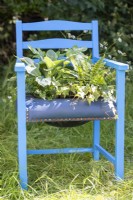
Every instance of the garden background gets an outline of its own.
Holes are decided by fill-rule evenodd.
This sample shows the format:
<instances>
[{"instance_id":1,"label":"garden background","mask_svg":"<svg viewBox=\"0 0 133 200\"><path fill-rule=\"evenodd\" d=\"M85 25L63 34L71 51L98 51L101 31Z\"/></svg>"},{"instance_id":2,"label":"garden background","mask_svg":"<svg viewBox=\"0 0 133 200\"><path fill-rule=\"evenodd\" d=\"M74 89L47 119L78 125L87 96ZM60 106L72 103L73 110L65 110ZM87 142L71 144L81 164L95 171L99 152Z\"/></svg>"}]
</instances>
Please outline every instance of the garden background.
<instances>
[{"instance_id":1,"label":"garden background","mask_svg":"<svg viewBox=\"0 0 133 200\"><path fill-rule=\"evenodd\" d=\"M0 22L0 82L1 86L0 90L1 94L0 101L0 174L0 199L44 199L52 200L60 199L64 200L69 199L84 199L110 200L121 199L133 200L133 102L133 76L132 61L133 47L132 43L133 37L133 5L132 1L126 0L114 0L110 1L104 0L86 0L82 1L76 0L37 0L22 0L2 0L0 4L0 11L1 15ZM89 22L93 19L98 19L99 23L100 53L106 52L106 57L130 64L130 68L126 75L126 109L125 132L125 181L116 183L113 172L113 166L103 158L98 163L94 162L90 154L52 155L44 156L29 156L28 160L29 166L29 182L30 184L28 192L21 191L18 182L17 149L17 132L15 106L15 97L16 92L15 88L16 82L8 80L15 75L13 71L16 53L15 48L15 19L20 19L25 22L60 19L85 22ZM31 148L48 148L53 147L55 148L60 146L65 147L71 147L91 146L92 138L92 122L80 127L67 129L56 128L41 124L28 125L28 146ZM114 126L114 122L102 123L102 133L101 142L103 146L113 153L114 151ZM36 37L36 33L28 38Z\"/></svg>"}]
</instances>

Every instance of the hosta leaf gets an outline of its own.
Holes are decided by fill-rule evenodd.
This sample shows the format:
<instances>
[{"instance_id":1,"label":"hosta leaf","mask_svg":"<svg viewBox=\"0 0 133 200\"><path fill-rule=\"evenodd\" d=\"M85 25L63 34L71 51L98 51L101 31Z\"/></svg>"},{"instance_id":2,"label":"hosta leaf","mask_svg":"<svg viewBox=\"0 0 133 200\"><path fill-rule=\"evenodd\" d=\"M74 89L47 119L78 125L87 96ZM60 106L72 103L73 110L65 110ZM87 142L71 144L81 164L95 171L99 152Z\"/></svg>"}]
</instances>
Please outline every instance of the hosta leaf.
<instances>
[{"instance_id":1,"label":"hosta leaf","mask_svg":"<svg viewBox=\"0 0 133 200\"><path fill-rule=\"evenodd\" d=\"M79 47L79 52L83 51L82 52L88 51L87 50L87 48L85 47L81 47L80 49Z\"/></svg>"},{"instance_id":2,"label":"hosta leaf","mask_svg":"<svg viewBox=\"0 0 133 200\"><path fill-rule=\"evenodd\" d=\"M88 50L87 49L86 47L80 47L79 49L79 47L75 45L75 47L74 45L72 49L80 53L80 52L84 52Z\"/></svg>"},{"instance_id":3,"label":"hosta leaf","mask_svg":"<svg viewBox=\"0 0 133 200\"><path fill-rule=\"evenodd\" d=\"M56 52L52 50L49 50L45 53L39 49L35 49L31 47L30 48L33 54L39 58L39 62L37 65L32 59L25 57L20 59L27 64L26 71L28 72L26 82L27 80L29 90L33 95L35 94L39 97L49 99L58 98L59 96L64 98L71 95L82 99L86 99L90 103L96 100L101 97L105 100L112 100L115 91L113 83L114 78L114 74L109 69L104 66L103 57L97 62L93 64L91 60L91 56L87 56L83 53L86 51L86 48L78 48L77 46L73 46L75 47L65 50L65 54L62 55L60 50Z\"/></svg>"},{"instance_id":4,"label":"hosta leaf","mask_svg":"<svg viewBox=\"0 0 133 200\"><path fill-rule=\"evenodd\" d=\"M65 60L56 60L55 62L54 60L55 67L61 65L63 65L64 61Z\"/></svg>"},{"instance_id":5,"label":"hosta leaf","mask_svg":"<svg viewBox=\"0 0 133 200\"><path fill-rule=\"evenodd\" d=\"M46 78L40 77L36 77L36 79L35 79L38 84L44 87L50 85L51 85L51 78Z\"/></svg>"},{"instance_id":6,"label":"hosta leaf","mask_svg":"<svg viewBox=\"0 0 133 200\"><path fill-rule=\"evenodd\" d=\"M53 50L48 50L46 54L47 58L48 57L53 61L57 60L58 56Z\"/></svg>"},{"instance_id":7,"label":"hosta leaf","mask_svg":"<svg viewBox=\"0 0 133 200\"><path fill-rule=\"evenodd\" d=\"M53 68L55 65L53 61L48 57L46 57L48 56L44 57L44 61L46 64L48 68Z\"/></svg>"},{"instance_id":8,"label":"hosta leaf","mask_svg":"<svg viewBox=\"0 0 133 200\"><path fill-rule=\"evenodd\" d=\"M31 67L31 65L27 65L25 68L28 74L30 74L37 77L40 76L41 76L41 72L40 72L38 67Z\"/></svg>"},{"instance_id":9,"label":"hosta leaf","mask_svg":"<svg viewBox=\"0 0 133 200\"><path fill-rule=\"evenodd\" d=\"M68 66L71 62L67 60L66 59L63 63L64 68L65 67Z\"/></svg>"},{"instance_id":10,"label":"hosta leaf","mask_svg":"<svg viewBox=\"0 0 133 200\"><path fill-rule=\"evenodd\" d=\"M43 60L44 56L45 56L45 52L38 48L36 49L31 47L31 46L27 47L31 50L34 55L35 58L40 58L38 59Z\"/></svg>"},{"instance_id":11,"label":"hosta leaf","mask_svg":"<svg viewBox=\"0 0 133 200\"><path fill-rule=\"evenodd\" d=\"M38 51L34 48L33 48L30 46L27 47L31 50L31 52L34 54L38 54Z\"/></svg>"},{"instance_id":12,"label":"hosta leaf","mask_svg":"<svg viewBox=\"0 0 133 200\"><path fill-rule=\"evenodd\" d=\"M24 58L20 58L20 60L28 65L32 66L30 67L35 67L37 65L33 62L35 61L28 57L22 57Z\"/></svg>"},{"instance_id":13,"label":"hosta leaf","mask_svg":"<svg viewBox=\"0 0 133 200\"><path fill-rule=\"evenodd\" d=\"M77 71L77 68L78 64L74 57L72 56L71 55L70 60L73 66L75 71Z\"/></svg>"}]
</instances>

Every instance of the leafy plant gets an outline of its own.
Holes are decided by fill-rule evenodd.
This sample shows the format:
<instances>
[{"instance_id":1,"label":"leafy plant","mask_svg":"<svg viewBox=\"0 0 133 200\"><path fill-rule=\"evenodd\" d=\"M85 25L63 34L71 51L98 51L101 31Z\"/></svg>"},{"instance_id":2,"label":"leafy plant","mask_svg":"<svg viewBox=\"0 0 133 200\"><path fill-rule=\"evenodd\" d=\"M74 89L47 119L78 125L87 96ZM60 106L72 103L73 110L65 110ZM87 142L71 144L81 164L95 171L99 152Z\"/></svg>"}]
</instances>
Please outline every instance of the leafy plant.
<instances>
[{"instance_id":1,"label":"leafy plant","mask_svg":"<svg viewBox=\"0 0 133 200\"><path fill-rule=\"evenodd\" d=\"M79 48L75 46L69 49L65 49L64 52L60 51L56 52L52 50L45 52L39 49L34 49L30 47L34 58L39 58L36 60L26 57L21 58L21 62L22 61L26 63L26 67L27 75L26 73L27 89L27 93L44 99L65 98L78 98L82 99L87 100L89 104L99 98L103 98L105 100L112 100L115 90L113 83L114 79L114 73L108 67L107 69L103 61L104 57L101 58L98 62L94 63L92 61L91 56L89 56L84 53L87 49L85 48Z\"/></svg>"}]
</instances>

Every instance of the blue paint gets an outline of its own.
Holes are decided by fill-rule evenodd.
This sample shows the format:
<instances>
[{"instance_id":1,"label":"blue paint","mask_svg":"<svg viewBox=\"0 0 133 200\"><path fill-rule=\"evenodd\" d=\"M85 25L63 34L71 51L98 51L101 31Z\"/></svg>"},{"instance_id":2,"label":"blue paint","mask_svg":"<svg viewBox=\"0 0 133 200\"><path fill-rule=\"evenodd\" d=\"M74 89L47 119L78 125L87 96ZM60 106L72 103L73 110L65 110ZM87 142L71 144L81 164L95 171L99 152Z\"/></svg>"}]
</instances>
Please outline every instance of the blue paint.
<instances>
[{"instance_id":1,"label":"blue paint","mask_svg":"<svg viewBox=\"0 0 133 200\"><path fill-rule=\"evenodd\" d=\"M20 21L16 21L16 47L17 55L19 58L23 57L23 53L22 40L22 22Z\"/></svg>"},{"instance_id":2,"label":"blue paint","mask_svg":"<svg viewBox=\"0 0 133 200\"><path fill-rule=\"evenodd\" d=\"M28 149L27 154L39 155L37 154L63 154L78 153L93 152L93 148L64 148L60 149L49 149L35 150L29 150Z\"/></svg>"},{"instance_id":3,"label":"blue paint","mask_svg":"<svg viewBox=\"0 0 133 200\"><path fill-rule=\"evenodd\" d=\"M117 70L116 73L116 90L117 88L116 99L117 105L118 119L116 121L116 131L115 136L116 140L115 145L116 149L115 150L115 155L116 159L115 166L115 174L118 179L123 179L124 177L124 120L125 112L124 114L125 108L125 72L124 70L122 71Z\"/></svg>"},{"instance_id":4,"label":"blue paint","mask_svg":"<svg viewBox=\"0 0 133 200\"><path fill-rule=\"evenodd\" d=\"M88 152L93 153L94 160L99 160L99 153L105 156L108 160L114 164L116 177L118 180L124 178L124 120L125 98L125 72L128 68L128 65L107 59L104 60L107 66L116 69L116 93L117 95L116 102L118 117L116 121L116 131L115 156L113 156L100 145L100 120L94 120L94 131L93 148L74 148L52 149L27 150L26 137L26 108L25 85L25 65L19 61L15 65L15 70L17 74L17 103L18 125L18 152L19 168L20 184L23 189L27 189L28 180L27 173L27 154L36 154L34 155L42 154L77 153L81 153ZM85 46L92 49L92 59L95 63L99 58L99 48L98 27L98 23L95 19L91 23L75 22L56 20L28 23L22 23L19 19L16 23L16 36L17 56L22 58L23 54L23 49L27 49L28 45L35 47L46 49L53 48L51 49L60 48L69 48L74 45L78 45L80 47ZM23 31L54 31L54 30L58 31L67 30L88 30L92 31L92 41L83 41L57 38L49 39L34 41L23 41L23 36L22 38Z\"/></svg>"},{"instance_id":5,"label":"blue paint","mask_svg":"<svg viewBox=\"0 0 133 200\"><path fill-rule=\"evenodd\" d=\"M27 187L27 154L26 137L26 114L25 97L25 73L22 67L22 71L20 71L20 68L17 74L17 104L18 122L18 149L19 167L19 172L21 183L22 188L26 189Z\"/></svg>"},{"instance_id":6,"label":"blue paint","mask_svg":"<svg viewBox=\"0 0 133 200\"><path fill-rule=\"evenodd\" d=\"M93 134L93 146L94 150L93 154L94 160L98 161L99 159L99 150L95 147L100 144L100 120L94 120L94 122L93 129L94 127Z\"/></svg>"},{"instance_id":7,"label":"blue paint","mask_svg":"<svg viewBox=\"0 0 133 200\"><path fill-rule=\"evenodd\" d=\"M25 64L23 63L17 62L15 65L15 72L24 72L25 70Z\"/></svg>"},{"instance_id":8,"label":"blue paint","mask_svg":"<svg viewBox=\"0 0 133 200\"><path fill-rule=\"evenodd\" d=\"M124 71L129 69L129 66L127 64L115 61L107 59L104 59L105 64L106 66L114 69L118 70L122 71L120 70ZM93 59L93 62L97 62L100 58L98 57L96 58L95 56Z\"/></svg>"},{"instance_id":9,"label":"blue paint","mask_svg":"<svg viewBox=\"0 0 133 200\"><path fill-rule=\"evenodd\" d=\"M29 47L27 46L32 46L34 48L51 49L50 48L54 49L63 48L70 48L75 45L76 45L79 47L84 47L91 48L92 50L93 57L97 57L99 56L99 52L98 33L98 22L95 20L90 23L76 22L56 20L47 21L37 22L27 23L23 23L19 20L17 20L16 23L16 31L17 51L17 55L18 57L22 57L23 55L23 49L27 49ZM83 41L67 39L57 38L47 39L43 40L31 41L22 41L22 35L23 31L56 31L54 30L59 31L68 30L73 31L73 30L77 31L81 31L88 30L92 31L92 41Z\"/></svg>"},{"instance_id":10,"label":"blue paint","mask_svg":"<svg viewBox=\"0 0 133 200\"><path fill-rule=\"evenodd\" d=\"M41 40L33 41L23 42L23 49L28 49L28 46L32 46L34 48L51 49L50 48L52 49L65 48L71 48L75 45L77 45L79 47L83 47L92 48L92 41L82 41L78 40L66 39L57 38L55 39L49 39Z\"/></svg>"},{"instance_id":11,"label":"blue paint","mask_svg":"<svg viewBox=\"0 0 133 200\"><path fill-rule=\"evenodd\" d=\"M113 156L107 151L102 147L100 145L96 145L97 150L111 162L113 163L111 164L115 164L115 157Z\"/></svg>"},{"instance_id":12,"label":"blue paint","mask_svg":"<svg viewBox=\"0 0 133 200\"><path fill-rule=\"evenodd\" d=\"M28 23L23 23L22 27L24 31L55 31L72 30L92 30L92 23L75 22L70 21L56 20L51 20L49 21L36 22Z\"/></svg>"}]
</instances>

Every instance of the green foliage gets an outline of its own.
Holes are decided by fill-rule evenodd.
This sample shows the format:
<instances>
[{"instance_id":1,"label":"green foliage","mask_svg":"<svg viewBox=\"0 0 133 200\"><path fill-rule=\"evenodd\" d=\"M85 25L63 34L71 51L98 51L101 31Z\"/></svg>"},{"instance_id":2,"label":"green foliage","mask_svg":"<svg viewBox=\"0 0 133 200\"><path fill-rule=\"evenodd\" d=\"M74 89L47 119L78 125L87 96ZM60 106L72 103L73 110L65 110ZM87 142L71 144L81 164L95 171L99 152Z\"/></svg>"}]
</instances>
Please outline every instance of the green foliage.
<instances>
[{"instance_id":1,"label":"green foliage","mask_svg":"<svg viewBox=\"0 0 133 200\"><path fill-rule=\"evenodd\" d=\"M2 48L0 53L3 55L3 61L6 61L9 55L15 54L15 44L14 46L15 39L14 28L15 20L19 18L20 19L25 22L39 21L43 20L62 19L75 21L88 22L95 18L99 20L100 26L99 30L100 32L100 43L103 44L107 42L111 47L108 53L109 53L114 57L119 60L123 61L132 61L132 57L133 51L131 42L130 42L133 37L132 33L133 29L132 25L132 16L133 10L132 1L126 0L120 1L122 0L113 0L109 2L105 0L102 1L98 0L89 0L91 1L86 0L82 1L76 0L59 0L61 1L55 0L38 0L40 1L31 0L27 1L27 0L20 1L12 0L2 0L0 7L1 11L0 32L1 32L0 37L0 41ZM27 37L31 38L30 35L26 35L23 37ZM33 38L36 34L35 32Z\"/></svg>"},{"instance_id":2,"label":"green foliage","mask_svg":"<svg viewBox=\"0 0 133 200\"><path fill-rule=\"evenodd\" d=\"M31 46L30 49L33 53L35 57L35 54L40 61L36 63L33 59L26 57L21 58L21 62L22 61L26 63L27 79L27 93L31 94L35 96L40 97L44 99L65 98L77 98L86 99L90 103L100 98L104 98L104 100L113 100L113 96L115 91L114 87L113 82L115 78L114 74L110 69L105 67L105 65L103 61L104 57L99 60L98 62L94 63L92 62L91 57L83 53L88 49L84 48L79 48L75 46L73 48L67 49L63 52L59 51L56 52L52 50L48 50L47 52L44 52L39 49L33 49ZM64 57L61 56L64 55Z\"/></svg>"}]
</instances>

